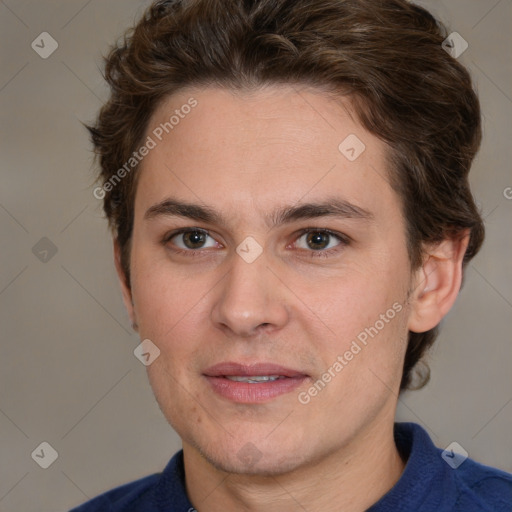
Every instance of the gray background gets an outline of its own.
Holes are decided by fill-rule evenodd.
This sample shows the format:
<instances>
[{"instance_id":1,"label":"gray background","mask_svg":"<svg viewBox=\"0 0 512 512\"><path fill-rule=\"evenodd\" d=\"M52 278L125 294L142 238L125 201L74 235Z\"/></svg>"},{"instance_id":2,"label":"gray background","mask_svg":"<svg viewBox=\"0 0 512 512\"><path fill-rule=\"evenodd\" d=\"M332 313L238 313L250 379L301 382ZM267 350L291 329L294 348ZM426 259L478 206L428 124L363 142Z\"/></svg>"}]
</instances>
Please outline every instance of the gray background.
<instances>
[{"instance_id":1,"label":"gray background","mask_svg":"<svg viewBox=\"0 0 512 512\"><path fill-rule=\"evenodd\" d=\"M159 411L146 379L145 367L132 355L139 338L132 332L123 305L112 262L111 243L99 201L92 196L92 157L86 132L79 121L92 121L107 92L98 69L106 49L141 13L148 3L135 0L6 0L0 2L1 66L0 78L1 149L0 229L1 233L0 298L1 345L0 368L0 512L63 511L113 486L161 470L181 443ZM398 418L424 424L439 447L457 441L474 459L512 472L512 389L511 369L512 293L512 200L505 198L507 187L512 187L511 161L512 67L510 59L512 0L431 0L422 2L468 41L469 48L459 59L473 70L484 113L485 141L471 174L474 191L486 219L487 239L483 250L468 268L465 286L443 325L442 334L430 356L433 380L425 390L409 393L400 398ZM46 470L37 466L30 453L44 440L58 451L58 459ZM42 59L30 45L43 30L49 32L60 46L48 59ZM45 264L31 251L43 236L49 238L58 250Z\"/></svg>"}]
</instances>

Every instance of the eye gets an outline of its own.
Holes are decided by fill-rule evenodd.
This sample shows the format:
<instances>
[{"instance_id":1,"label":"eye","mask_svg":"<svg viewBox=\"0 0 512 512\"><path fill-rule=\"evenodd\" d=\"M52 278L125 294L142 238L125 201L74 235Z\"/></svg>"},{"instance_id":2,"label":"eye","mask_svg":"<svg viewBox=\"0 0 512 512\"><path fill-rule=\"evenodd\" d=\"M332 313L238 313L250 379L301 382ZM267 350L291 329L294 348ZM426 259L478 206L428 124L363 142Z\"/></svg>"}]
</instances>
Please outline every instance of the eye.
<instances>
[{"instance_id":1,"label":"eye","mask_svg":"<svg viewBox=\"0 0 512 512\"><path fill-rule=\"evenodd\" d=\"M309 228L304 230L294 244L296 248L305 250L311 252L319 252L323 254L333 252L348 244L349 242L346 236L326 230ZM316 254L312 254L313 257Z\"/></svg>"},{"instance_id":2,"label":"eye","mask_svg":"<svg viewBox=\"0 0 512 512\"><path fill-rule=\"evenodd\" d=\"M312 228L308 228L301 231L292 246L306 252L312 257L326 257L340 250L350 242L349 238L343 234L324 229ZM184 228L177 231L167 234L161 242L166 246L170 244L169 249L177 253L189 253L189 255L200 255L202 249L215 248L222 248L223 246L212 237L208 231L198 228Z\"/></svg>"},{"instance_id":3,"label":"eye","mask_svg":"<svg viewBox=\"0 0 512 512\"><path fill-rule=\"evenodd\" d=\"M216 247L217 242L211 237L207 231L195 228L196 229L185 229L172 233L165 238L164 242L171 242L178 248L187 251L192 251L197 249L201 249L213 247Z\"/></svg>"}]
</instances>

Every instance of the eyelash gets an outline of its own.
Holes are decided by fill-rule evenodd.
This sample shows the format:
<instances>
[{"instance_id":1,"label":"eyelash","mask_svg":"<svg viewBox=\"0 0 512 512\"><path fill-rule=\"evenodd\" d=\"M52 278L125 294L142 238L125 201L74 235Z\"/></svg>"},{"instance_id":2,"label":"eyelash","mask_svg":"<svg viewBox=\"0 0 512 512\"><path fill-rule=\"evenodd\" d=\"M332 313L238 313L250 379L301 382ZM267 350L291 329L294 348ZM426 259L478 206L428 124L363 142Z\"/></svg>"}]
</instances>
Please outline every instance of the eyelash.
<instances>
[{"instance_id":1,"label":"eyelash","mask_svg":"<svg viewBox=\"0 0 512 512\"><path fill-rule=\"evenodd\" d=\"M338 252L350 244L351 240L347 235L323 228L304 228L296 236L295 241L301 238L304 234L313 233L327 234L338 239L340 244L333 248L325 250L309 250L301 249L308 254L308 257L315 258L329 257L334 253ZM209 231L199 228L183 228L164 235L162 242L163 245L167 245L171 239L181 234L192 232L199 232L209 236L211 236ZM179 254L184 254L189 257L198 257L203 256L200 248L195 250L193 249L186 250L171 248L172 252Z\"/></svg>"},{"instance_id":2,"label":"eyelash","mask_svg":"<svg viewBox=\"0 0 512 512\"><path fill-rule=\"evenodd\" d=\"M310 228L307 228L300 230L295 239L295 242L300 239L304 235L310 233L315 233L326 234L337 239L341 243L333 248L322 250L307 250L303 249L300 251L305 251L308 257L315 258L326 258L331 256L341 251L344 247L348 246L351 241L349 237L345 235L328 229Z\"/></svg>"}]
</instances>

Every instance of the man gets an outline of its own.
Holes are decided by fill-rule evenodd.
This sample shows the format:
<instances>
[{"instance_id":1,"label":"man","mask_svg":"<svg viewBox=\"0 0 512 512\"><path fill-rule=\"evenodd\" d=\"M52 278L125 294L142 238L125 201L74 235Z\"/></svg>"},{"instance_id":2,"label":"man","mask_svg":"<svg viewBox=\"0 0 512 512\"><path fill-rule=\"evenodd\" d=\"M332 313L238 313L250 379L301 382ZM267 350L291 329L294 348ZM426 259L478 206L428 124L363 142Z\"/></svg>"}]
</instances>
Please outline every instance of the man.
<instances>
[{"instance_id":1,"label":"man","mask_svg":"<svg viewBox=\"0 0 512 512\"><path fill-rule=\"evenodd\" d=\"M101 167L101 185L96 190L113 230L115 259L127 310L142 341L150 383L163 413L183 441L183 448L162 472L101 495L76 511L323 511L511 511L512 476L468 460L453 470L420 426L394 423L398 394L416 381L415 365L436 337L438 325L454 303L462 282L464 266L477 252L483 240L484 228L468 186L468 173L481 137L479 105L466 70L442 48L445 31L427 11L402 0L185 0L154 3L127 39L111 51L105 71L112 93L91 132Z\"/></svg>"}]
</instances>

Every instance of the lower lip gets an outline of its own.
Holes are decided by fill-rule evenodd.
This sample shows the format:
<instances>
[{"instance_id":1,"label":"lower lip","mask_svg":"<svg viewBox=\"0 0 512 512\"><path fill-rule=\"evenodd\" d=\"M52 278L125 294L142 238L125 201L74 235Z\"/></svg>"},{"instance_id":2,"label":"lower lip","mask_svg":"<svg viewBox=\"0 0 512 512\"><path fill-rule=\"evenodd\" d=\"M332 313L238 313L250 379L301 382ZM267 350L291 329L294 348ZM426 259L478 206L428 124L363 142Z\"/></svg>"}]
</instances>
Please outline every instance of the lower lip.
<instances>
[{"instance_id":1,"label":"lower lip","mask_svg":"<svg viewBox=\"0 0 512 512\"><path fill-rule=\"evenodd\" d=\"M283 394L291 392L301 385L307 378L307 376L293 377L288 377L271 381L257 383L253 383L234 381L224 377L219 377L205 376L215 392L221 396L235 402L242 403L253 403L264 402Z\"/></svg>"}]
</instances>

